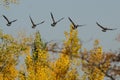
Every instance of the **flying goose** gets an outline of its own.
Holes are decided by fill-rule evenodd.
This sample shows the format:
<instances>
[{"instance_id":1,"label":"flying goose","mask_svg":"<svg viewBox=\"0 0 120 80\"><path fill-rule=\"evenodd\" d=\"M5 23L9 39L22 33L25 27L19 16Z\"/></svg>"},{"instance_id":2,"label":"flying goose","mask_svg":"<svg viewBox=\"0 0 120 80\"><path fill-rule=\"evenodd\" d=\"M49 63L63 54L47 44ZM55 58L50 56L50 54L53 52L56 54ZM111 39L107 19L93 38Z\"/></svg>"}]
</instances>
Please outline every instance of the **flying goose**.
<instances>
[{"instance_id":1,"label":"flying goose","mask_svg":"<svg viewBox=\"0 0 120 80\"><path fill-rule=\"evenodd\" d=\"M17 21L17 19L10 21L8 19L4 14L3 16L4 18L7 22L6 26L7 24L7 26L11 26L12 23L16 21Z\"/></svg>"},{"instance_id":2,"label":"flying goose","mask_svg":"<svg viewBox=\"0 0 120 80\"><path fill-rule=\"evenodd\" d=\"M45 22L46 21L43 21L37 24L35 24L30 16L29 17L32 24L32 28L35 28L36 26L41 24Z\"/></svg>"},{"instance_id":3,"label":"flying goose","mask_svg":"<svg viewBox=\"0 0 120 80\"><path fill-rule=\"evenodd\" d=\"M102 27L102 31L105 32L108 30L116 30L117 28L112 29L105 27L101 26L97 21L96 23L101 29Z\"/></svg>"},{"instance_id":4,"label":"flying goose","mask_svg":"<svg viewBox=\"0 0 120 80\"><path fill-rule=\"evenodd\" d=\"M53 27L59 22L64 19L64 17L60 19L57 21L56 22L53 16L52 12L50 13L51 15L52 21L53 21L51 25Z\"/></svg>"},{"instance_id":5,"label":"flying goose","mask_svg":"<svg viewBox=\"0 0 120 80\"><path fill-rule=\"evenodd\" d=\"M76 29L79 27L86 26L84 25L76 25L69 16L68 18L71 23L72 23L73 27L71 28Z\"/></svg>"}]
</instances>

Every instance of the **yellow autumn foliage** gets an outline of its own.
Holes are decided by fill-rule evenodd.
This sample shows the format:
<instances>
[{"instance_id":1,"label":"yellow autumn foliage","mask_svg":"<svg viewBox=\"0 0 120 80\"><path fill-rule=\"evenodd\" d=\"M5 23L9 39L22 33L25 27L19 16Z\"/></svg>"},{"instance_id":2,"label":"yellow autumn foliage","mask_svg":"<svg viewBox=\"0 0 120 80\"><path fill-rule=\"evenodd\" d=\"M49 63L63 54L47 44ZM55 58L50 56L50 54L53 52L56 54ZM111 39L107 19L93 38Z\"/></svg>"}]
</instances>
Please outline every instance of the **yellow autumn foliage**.
<instances>
[{"instance_id":1,"label":"yellow autumn foliage","mask_svg":"<svg viewBox=\"0 0 120 80\"><path fill-rule=\"evenodd\" d=\"M16 39L11 35L7 34L4 34L0 32L0 37L1 41L0 46L0 80L17 80L15 79L22 80L89 80L104 80L105 76L106 76L105 73L108 69L110 66L110 59L106 59L104 54L102 46L99 46L99 40L95 40L93 50L92 48L89 52L85 47L83 52L82 50L82 46L78 37L78 30L76 29L72 29L73 25L70 26L70 31L68 32L65 31L65 39L61 48L57 48L60 49L60 50L54 54L59 54L58 55L57 59L53 60L54 61L50 60L50 59L52 55L48 47L51 45L46 44L41 38L39 31L37 31L33 37L28 37L24 35ZM24 60L23 61L22 63L20 62L19 64L19 60ZM20 66L19 67L17 70L16 66ZM52 47L53 49L54 51L54 47ZM83 77L82 75L81 73L83 73Z\"/></svg>"},{"instance_id":2,"label":"yellow autumn foliage","mask_svg":"<svg viewBox=\"0 0 120 80\"><path fill-rule=\"evenodd\" d=\"M72 57L79 54L79 51L81 47L80 42L78 38L78 32L77 30L73 30L72 26L70 26L70 32L65 32L66 41L65 39L64 44L62 51L61 49L61 54L60 54L58 59L52 64L55 66L53 66L55 74L54 74L56 78L55 80L74 80L78 79L78 74L76 70L75 70L77 66L76 64L76 67L74 67L72 66L77 59L74 60Z\"/></svg>"},{"instance_id":3,"label":"yellow autumn foliage","mask_svg":"<svg viewBox=\"0 0 120 80\"><path fill-rule=\"evenodd\" d=\"M21 43L13 38L11 35L5 34L1 32L0 39L1 39L0 48L0 79L3 80L13 80L17 78L19 72L16 68L16 67L18 63L19 57L23 51L24 54L24 50L27 48L24 47L26 46L21 46L22 43ZM23 50L22 48L26 48Z\"/></svg>"},{"instance_id":4,"label":"yellow autumn foliage","mask_svg":"<svg viewBox=\"0 0 120 80\"><path fill-rule=\"evenodd\" d=\"M99 40L95 40L94 44L94 48L95 49L91 50L90 51L89 57L87 57L88 59L87 60L83 62L83 65L84 69L83 69L87 75L86 79L87 78L91 80L104 80L105 74L105 73L110 66L110 64L109 60L107 61L108 60L104 61L104 57L103 50L101 46L99 46Z\"/></svg>"},{"instance_id":5,"label":"yellow autumn foliage","mask_svg":"<svg viewBox=\"0 0 120 80\"><path fill-rule=\"evenodd\" d=\"M64 46L63 53L65 54L67 54L70 55L68 54L73 55L78 55L79 53L79 51L81 47L82 46L78 37L78 31L76 28L75 30L71 27L74 25L71 25L70 28L70 32L66 32L64 33L66 38L66 40L64 42Z\"/></svg>"}]
</instances>

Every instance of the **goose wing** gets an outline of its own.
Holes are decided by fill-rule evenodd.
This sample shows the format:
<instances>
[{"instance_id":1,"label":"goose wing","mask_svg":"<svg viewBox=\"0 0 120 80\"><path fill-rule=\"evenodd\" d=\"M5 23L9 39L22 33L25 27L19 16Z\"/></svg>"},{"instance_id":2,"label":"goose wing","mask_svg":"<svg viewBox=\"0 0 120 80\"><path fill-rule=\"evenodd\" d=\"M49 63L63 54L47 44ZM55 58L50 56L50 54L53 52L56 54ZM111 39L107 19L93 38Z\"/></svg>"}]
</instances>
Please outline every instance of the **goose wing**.
<instances>
[{"instance_id":1,"label":"goose wing","mask_svg":"<svg viewBox=\"0 0 120 80\"><path fill-rule=\"evenodd\" d=\"M97 22L96 23L100 28L105 29L107 29L102 26Z\"/></svg>"},{"instance_id":2,"label":"goose wing","mask_svg":"<svg viewBox=\"0 0 120 80\"><path fill-rule=\"evenodd\" d=\"M77 25L78 27L82 27L86 25L84 24L82 25Z\"/></svg>"},{"instance_id":3,"label":"goose wing","mask_svg":"<svg viewBox=\"0 0 120 80\"><path fill-rule=\"evenodd\" d=\"M50 13L51 15L52 21L55 22L52 12Z\"/></svg>"},{"instance_id":4,"label":"goose wing","mask_svg":"<svg viewBox=\"0 0 120 80\"><path fill-rule=\"evenodd\" d=\"M69 16L68 18L73 25L74 27L75 25L71 18Z\"/></svg>"},{"instance_id":5,"label":"goose wing","mask_svg":"<svg viewBox=\"0 0 120 80\"><path fill-rule=\"evenodd\" d=\"M64 19L64 17L62 18L57 21L57 23Z\"/></svg>"},{"instance_id":6,"label":"goose wing","mask_svg":"<svg viewBox=\"0 0 120 80\"><path fill-rule=\"evenodd\" d=\"M2 16L7 20L8 24L9 22L8 18L4 15Z\"/></svg>"},{"instance_id":7,"label":"goose wing","mask_svg":"<svg viewBox=\"0 0 120 80\"><path fill-rule=\"evenodd\" d=\"M35 25L31 17L29 15L30 20L33 26L34 25Z\"/></svg>"},{"instance_id":8,"label":"goose wing","mask_svg":"<svg viewBox=\"0 0 120 80\"><path fill-rule=\"evenodd\" d=\"M106 29L109 30L116 30L117 28L112 29L108 28Z\"/></svg>"},{"instance_id":9,"label":"goose wing","mask_svg":"<svg viewBox=\"0 0 120 80\"><path fill-rule=\"evenodd\" d=\"M37 24L35 25L38 25L44 23L46 21L43 21Z\"/></svg>"},{"instance_id":10,"label":"goose wing","mask_svg":"<svg viewBox=\"0 0 120 80\"><path fill-rule=\"evenodd\" d=\"M16 20L18 19L11 21L12 22L18 21Z\"/></svg>"}]
</instances>

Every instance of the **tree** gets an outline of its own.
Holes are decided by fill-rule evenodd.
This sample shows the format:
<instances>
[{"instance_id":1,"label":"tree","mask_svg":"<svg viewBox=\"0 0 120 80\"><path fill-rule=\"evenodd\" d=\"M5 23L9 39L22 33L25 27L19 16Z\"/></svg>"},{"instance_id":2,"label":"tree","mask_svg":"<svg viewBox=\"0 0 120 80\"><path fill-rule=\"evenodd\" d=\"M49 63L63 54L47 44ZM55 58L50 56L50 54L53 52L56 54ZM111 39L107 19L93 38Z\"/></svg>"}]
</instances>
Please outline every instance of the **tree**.
<instances>
[{"instance_id":1,"label":"tree","mask_svg":"<svg viewBox=\"0 0 120 80\"><path fill-rule=\"evenodd\" d=\"M25 34L18 36L18 38L14 38L12 35L4 34L1 30L0 33L0 79L3 80L17 80L15 79L22 80L104 80L106 77L112 80L115 80L120 75L119 70L120 70L119 65L115 64L120 62L120 56L119 52L111 52L113 51L107 52L103 52L103 47L99 45L99 40L95 40L93 47L91 50L83 49L82 46L80 39L78 37L78 31L77 29L73 29L71 24L70 28L70 31L68 32L65 31L65 40L64 40L62 45L60 46L59 47L59 43L54 42L46 42L42 40L41 36L39 31L36 32L34 36L30 37L25 36ZM51 60L51 55L52 57L53 53L57 55L55 60ZM23 58L23 62L21 63L22 62L18 63L21 57ZM16 68L17 65L20 68Z\"/></svg>"},{"instance_id":2,"label":"tree","mask_svg":"<svg viewBox=\"0 0 120 80\"><path fill-rule=\"evenodd\" d=\"M18 4L19 2L19 0L1 0L2 5L1 3L1 5L6 6L4 7L9 8L10 4Z\"/></svg>"},{"instance_id":3,"label":"tree","mask_svg":"<svg viewBox=\"0 0 120 80\"><path fill-rule=\"evenodd\" d=\"M115 79L111 74L111 69L113 69L112 64L112 60L114 56L114 53L103 53L102 48L103 47L99 46L99 41L97 40L95 40L94 49L87 52L86 50L84 51L82 55L82 59L84 60L82 66L84 72L87 77L85 77L91 80L102 80L106 77L110 78L111 80L115 80Z\"/></svg>"},{"instance_id":4,"label":"tree","mask_svg":"<svg viewBox=\"0 0 120 80\"><path fill-rule=\"evenodd\" d=\"M17 63L18 64L19 59L19 55L21 55L21 53L25 51L26 47L27 46L23 46L23 43L21 43L13 38L11 35L5 34L1 31L0 34L0 41L1 39L0 46L0 79L3 80L11 80L16 79L18 74L18 70L16 68Z\"/></svg>"},{"instance_id":5,"label":"tree","mask_svg":"<svg viewBox=\"0 0 120 80\"><path fill-rule=\"evenodd\" d=\"M77 65L78 67L77 63L77 59L79 61L78 59L73 57L74 56L75 56L79 55L79 51L81 47L80 40L79 42L78 35L78 31L73 29L72 26L71 24L70 28L70 32L65 32L65 34L66 40L64 42L62 50L61 50L59 55L61 56L53 63L53 67L55 71L55 74L56 80L75 80L79 79L78 75L79 75L77 71Z\"/></svg>"}]
</instances>

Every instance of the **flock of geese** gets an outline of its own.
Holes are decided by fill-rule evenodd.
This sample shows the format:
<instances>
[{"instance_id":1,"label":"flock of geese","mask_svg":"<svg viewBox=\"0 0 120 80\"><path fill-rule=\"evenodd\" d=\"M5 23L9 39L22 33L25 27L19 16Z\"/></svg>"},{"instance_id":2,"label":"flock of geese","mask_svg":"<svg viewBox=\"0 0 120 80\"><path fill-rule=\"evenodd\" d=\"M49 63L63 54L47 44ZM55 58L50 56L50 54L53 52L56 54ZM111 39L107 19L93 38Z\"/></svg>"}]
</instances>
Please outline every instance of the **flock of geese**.
<instances>
[{"instance_id":1,"label":"flock of geese","mask_svg":"<svg viewBox=\"0 0 120 80\"><path fill-rule=\"evenodd\" d=\"M64 17L63 17L56 21L54 18L54 17L53 15L51 11L50 13L52 21L51 26L54 27L55 27L57 23L64 19ZM2 15L3 17L7 22L6 26L7 24L7 26L11 26L12 23L17 21L17 19L13 20L9 20L5 15ZM71 18L69 16L68 18L69 20L73 26L73 27L71 28L76 29L79 27L85 26L86 25L81 25L75 24ZM117 28L112 29L110 28L105 27L101 25L97 22L95 23L101 28L103 32L106 32L108 30L116 30ZM39 23L34 23L34 22L31 17L30 15L29 17L32 24L32 28L35 28L36 26L41 24L45 22L46 21L43 21Z\"/></svg>"}]
</instances>

